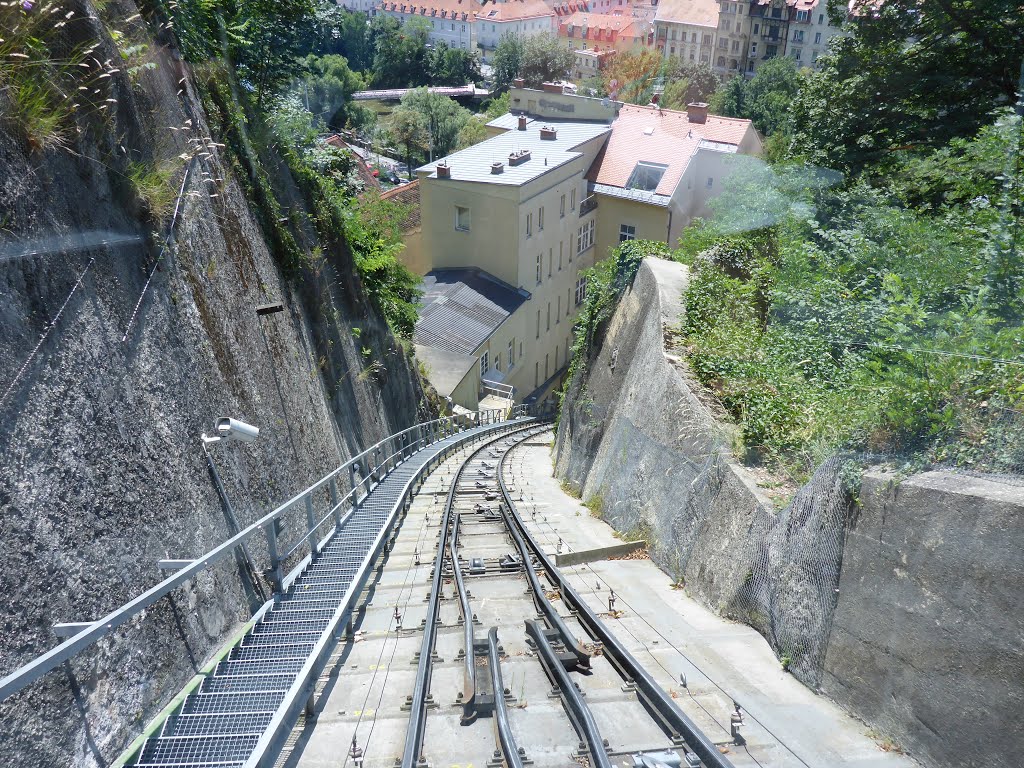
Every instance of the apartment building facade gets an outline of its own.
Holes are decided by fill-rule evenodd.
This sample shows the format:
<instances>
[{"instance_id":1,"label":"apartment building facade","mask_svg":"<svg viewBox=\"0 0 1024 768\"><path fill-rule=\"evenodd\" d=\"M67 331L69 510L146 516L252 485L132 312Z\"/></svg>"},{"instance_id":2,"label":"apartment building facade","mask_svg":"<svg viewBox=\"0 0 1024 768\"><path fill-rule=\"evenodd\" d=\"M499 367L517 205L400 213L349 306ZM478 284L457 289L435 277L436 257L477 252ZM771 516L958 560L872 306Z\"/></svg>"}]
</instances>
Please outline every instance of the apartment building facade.
<instances>
[{"instance_id":1,"label":"apartment building facade","mask_svg":"<svg viewBox=\"0 0 1024 768\"><path fill-rule=\"evenodd\" d=\"M433 273L475 266L493 281L523 295L525 300L482 341L458 346L458 352L477 358L479 368L466 374L480 381L481 391L491 385L513 386L518 400L539 388L567 365L572 341L571 327L582 301L581 274L595 263L595 216L582 206L587 194L587 173L611 128L606 123L564 122L551 125L539 119L508 114L494 122L504 133L418 170L424 231L423 248Z\"/></svg>"},{"instance_id":2,"label":"apartment building facade","mask_svg":"<svg viewBox=\"0 0 1024 768\"><path fill-rule=\"evenodd\" d=\"M693 105L691 112L677 112L564 94L557 86L543 91L513 87L509 93L514 112L490 122L492 138L418 169L421 232L419 246L427 293L414 339L433 385L457 404L472 409L484 393L504 388L518 401L550 392L570 362L572 327L585 296L584 273L624 239L651 239L673 244L694 216L708 214L707 201L720 191L734 154L760 154L760 140L749 121L707 115L706 105Z\"/></svg>"},{"instance_id":3,"label":"apartment building facade","mask_svg":"<svg viewBox=\"0 0 1024 768\"><path fill-rule=\"evenodd\" d=\"M751 76L763 62L777 56L790 56L801 66L816 68L818 59L826 50L830 40L843 33L842 27L831 22L825 0L746 0L742 2L727 0L662 0L655 15L654 44L665 58L675 58L687 63L706 63L720 76L729 77L741 73Z\"/></svg>"},{"instance_id":4,"label":"apartment building facade","mask_svg":"<svg viewBox=\"0 0 1024 768\"><path fill-rule=\"evenodd\" d=\"M503 34L512 33L525 37L556 31L555 13L541 0L504 0L482 3L475 0L374 0L371 12L392 16L403 24L414 18L424 19L429 26L429 39L432 44L443 42L450 47L480 52L483 61L488 62ZM364 3L366 0L344 0L353 3Z\"/></svg>"}]
</instances>

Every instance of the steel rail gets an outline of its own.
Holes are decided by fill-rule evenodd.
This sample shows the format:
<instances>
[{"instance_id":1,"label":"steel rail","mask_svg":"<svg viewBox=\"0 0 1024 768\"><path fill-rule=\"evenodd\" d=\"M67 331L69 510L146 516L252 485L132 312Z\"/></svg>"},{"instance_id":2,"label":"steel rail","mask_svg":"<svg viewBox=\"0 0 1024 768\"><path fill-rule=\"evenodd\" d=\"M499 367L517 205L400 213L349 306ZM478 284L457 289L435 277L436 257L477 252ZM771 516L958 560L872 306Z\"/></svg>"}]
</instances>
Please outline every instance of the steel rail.
<instances>
[{"instance_id":1,"label":"steel rail","mask_svg":"<svg viewBox=\"0 0 1024 768\"><path fill-rule=\"evenodd\" d=\"M489 665L495 702L494 701L495 722L500 746L505 759L505 768L524 768L523 759L511 728L508 710L504 695L504 687L498 650L497 627L491 627L488 633L488 647Z\"/></svg>"},{"instance_id":2,"label":"steel rail","mask_svg":"<svg viewBox=\"0 0 1024 768\"><path fill-rule=\"evenodd\" d=\"M463 709L462 723L467 724L476 718L476 695L475 641L472 609L459 563L457 547L461 516L456 514L453 521L453 528L449 543L450 556L463 618L465 653L464 662ZM467 463L476 456L477 452L467 459Z\"/></svg>"},{"instance_id":3,"label":"steel rail","mask_svg":"<svg viewBox=\"0 0 1024 768\"><path fill-rule=\"evenodd\" d=\"M276 539L275 522L287 512L311 498L315 492L326 487L335 487L338 476L347 468L353 475L355 467L365 461L368 465L386 443L401 444L412 453L464 429L466 425L479 426L505 421L502 411L479 411L475 420L461 417L449 417L415 425L379 441L237 534L120 607L98 620L60 644L0 679L0 703L15 694L101 639L201 572L224 559L260 530L267 534L276 581L280 587L279 568L281 560L276 557ZM378 462L366 475L371 478L379 467ZM352 505L358 504L358 499L353 496ZM410 438L414 432L417 436L414 442ZM358 486L353 483L352 494Z\"/></svg>"},{"instance_id":4,"label":"steel rail","mask_svg":"<svg viewBox=\"0 0 1024 768\"><path fill-rule=\"evenodd\" d=\"M613 768L596 721L577 687L560 661L549 640L542 625L537 620L527 620L525 624L527 633L533 640L540 659L552 682L556 685L580 732L588 746L592 763L597 768Z\"/></svg>"},{"instance_id":5,"label":"steel rail","mask_svg":"<svg viewBox=\"0 0 1024 768\"><path fill-rule=\"evenodd\" d=\"M500 458L496 474L501 492L515 525L532 549L553 584L557 585L563 600L575 611L578 621L594 639L603 644L603 654L624 678L633 682L649 710L657 714L675 733L685 741L689 749L695 753L708 768L734 768L733 763L721 753L715 745L636 660L563 576L531 536L518 512L504 481L503 470L509 451Z\"/></svg>"},{"instance_id":6,"label":"steel rail","mask_svg":"<svg viewBox=\"0 0 1024 768\"><path fill-rule=\"evenodd\" d=\"M410 719L401 761L401 768L416 768L420 763L422 746L427 716L426 707L432 672L432 655L437 633L437 624L439 616L441 587L443 580L443 560L452 520L454 501L460 479L468 464L483 447L464 460L454 478L446 498L444 512L442 517L440 538L431 586L413 693L411 698ZM503 438L497 438L486 443L491 443ZM472 654L472 646L466 654ZM458 568L457 560L452 567Z\"/></svg>"},{"instance_id":7,"label":"steel rail","mask_svg":"<svg viewBox=\"0 0 1024 768\"><path fill-rule=\"evenodd\" d=\"M576 656L578 665L584 668L589 668L591 663L589 653L565 622L552 603L548 600L537 576L531 558L531 552L523 538L511 520L508 509L503 505L499 505L508 531L520 553L524 568L534 596L534 602L550 626L557 631L566 650ZM500 480L500 474L504 460L503 455L496 472ZM510 498L501 485L506 501L510 502Z\"/></svg>"}]
</instances>

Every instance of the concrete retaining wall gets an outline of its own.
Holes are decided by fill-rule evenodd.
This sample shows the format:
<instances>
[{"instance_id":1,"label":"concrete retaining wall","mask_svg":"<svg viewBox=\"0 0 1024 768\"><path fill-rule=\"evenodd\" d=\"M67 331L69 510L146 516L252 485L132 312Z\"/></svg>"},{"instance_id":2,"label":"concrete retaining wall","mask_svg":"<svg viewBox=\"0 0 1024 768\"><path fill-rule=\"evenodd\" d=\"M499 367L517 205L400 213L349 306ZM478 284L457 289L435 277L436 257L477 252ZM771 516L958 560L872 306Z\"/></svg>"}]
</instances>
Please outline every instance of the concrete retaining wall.
<instances>
[{"instance_id":1,"label":"concrete retaining wall","mask_svg":"<svg viewBox=\"0 0 1024 768\"><path fill-rule=\"evenodd\" d=\"M928 472L898 482L892 474L875 471L865 474L861 496L863 503L849 526L832 634L826 658L823 688L832 698L858 713L928 764L963 767L1014 768L1024 763L1024 535L1024 488L948 472Z\"/></svg>"}]
</instances>

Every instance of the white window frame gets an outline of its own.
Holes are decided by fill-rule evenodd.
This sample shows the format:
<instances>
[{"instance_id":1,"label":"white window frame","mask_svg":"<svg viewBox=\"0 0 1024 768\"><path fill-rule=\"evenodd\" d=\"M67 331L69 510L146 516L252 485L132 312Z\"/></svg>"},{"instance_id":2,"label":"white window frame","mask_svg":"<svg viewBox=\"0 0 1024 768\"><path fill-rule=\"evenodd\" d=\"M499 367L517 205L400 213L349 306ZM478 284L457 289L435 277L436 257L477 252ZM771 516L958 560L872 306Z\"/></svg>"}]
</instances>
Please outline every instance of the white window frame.
<instances>
[{"instance_id":1,"label":"white window frame","mask_svg":"<svg viewBox=\"0 0 1024 768\"><path fill-rule=\"evenodd\" d=\"M619 227L619 242L621 243L636 239L636 226L623 223Z\"/></svg>"},{"instance_id":2,"label":"white window frame","mask_svg":"<svg viewBox=\"0 0 1024 768\"><path fill-rule=\"evenodd\" d=\"M485 350L482 354L480 358L480 370L481 380L484 376L490 370L489 363L489 351Z\"/></svg>"}]
</instances>

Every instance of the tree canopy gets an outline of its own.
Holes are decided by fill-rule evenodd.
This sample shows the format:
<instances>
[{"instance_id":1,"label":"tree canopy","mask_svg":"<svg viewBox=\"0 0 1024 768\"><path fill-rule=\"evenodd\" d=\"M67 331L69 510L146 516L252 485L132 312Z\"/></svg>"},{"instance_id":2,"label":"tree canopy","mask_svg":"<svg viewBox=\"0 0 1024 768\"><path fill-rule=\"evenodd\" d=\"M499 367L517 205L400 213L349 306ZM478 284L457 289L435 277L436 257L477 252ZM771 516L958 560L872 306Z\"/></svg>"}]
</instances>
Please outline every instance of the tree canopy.
<instances>
[{"instance_id":1,"label":"tree canopy","mask_svg":"<svg viewBox=\"0 0 1024 768\"><path fill-rule=\"evenodd\" d=\"M900 147L940 147L955 137L971 136L989 122L993 108L1014 104L1020 87L1024 18L1018 0L989 0L982 4L971 0L885 0L863 22L854 26L850 37L834 40L819 72L813 75L794 103L795 147L810 159L846 168L881 159Z\"/></svg>"},{"instance_id":2,"label":"tree canopy","mask_svg":"<svg viewBox=\"0 0 1024 768\"><path fill-rule=\"evenodd\" d=\"M527 37L523 43L519 75L523 78L527 87L539 88L543 82L551 82L560 81L567 77L574 64L575 57L555 35L545 33Z\"/></svg>"}]
</instances>

